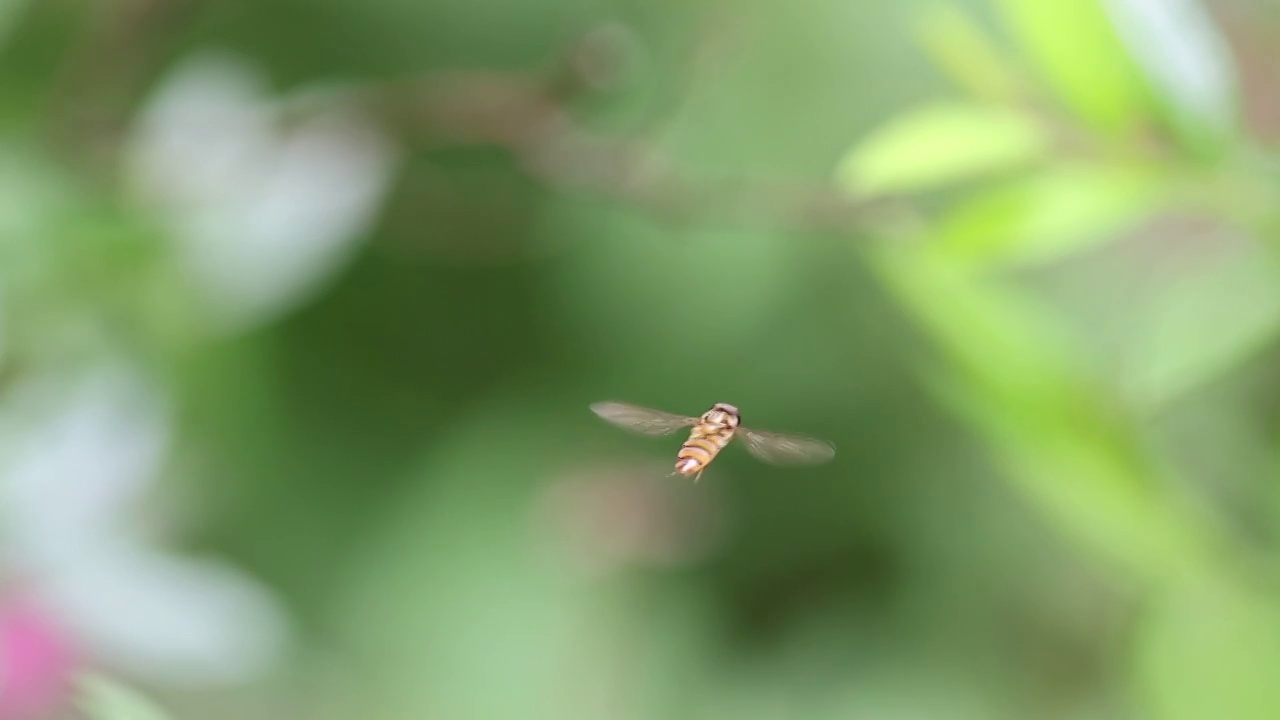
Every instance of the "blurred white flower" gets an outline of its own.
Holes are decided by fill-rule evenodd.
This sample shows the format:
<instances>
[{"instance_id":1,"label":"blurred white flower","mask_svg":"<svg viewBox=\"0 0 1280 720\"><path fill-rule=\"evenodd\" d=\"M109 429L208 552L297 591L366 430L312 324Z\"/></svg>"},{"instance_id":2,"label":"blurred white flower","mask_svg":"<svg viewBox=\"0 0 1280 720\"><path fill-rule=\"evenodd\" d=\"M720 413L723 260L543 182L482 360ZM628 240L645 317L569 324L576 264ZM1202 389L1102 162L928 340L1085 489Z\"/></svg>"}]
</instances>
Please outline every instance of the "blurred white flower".
<instances>
[{"instance_id":1,"label":"blurred white flower","mask_svg":"<svg viewBox=\"0 0 1280 720\"><path fill-rule=\"evenodd\" d=\"M167 444L168 419L144 382L123 370L104 370L77 386L56 382L32 381L15 389L15 397L0 409L0 472L6 499L8 546L15 562L46 568L61 566L99 538L116 532L130 505L142 494Z\"/></svg>"},{"instance_id":2,"label":"blurred white flower","mask_svg":"<svg viewBox=\"0 0 1280 720\"><path fill-rule=\"evenodd\" d=\"M305 94L309 111L297 126L287 127L286 116L298 100L270 98L258 69L233 56L206 52L189 59L169 74L140 113L127 154L131 184L142 199L154 204L168 220L180 246L180 259L195 289L225 329L238 330L271 320L303 302L352 255L360 238L367 231L390 185L397 155L388 139L356 108L332 95Z\"/></svg>"},{"instance_id":3,"label":"blurred white flower","mask_svg":"<svg viewBox=\"0 0 1280 720\"><path fill-rule=\"evenodd\" d=\"M272 597L235 567L219 562L170 557L137 542L119 539L110 544L101 543L79 554L78 562L47 578L42 594L49 607L64 617L83 645L94 649L100 659L150 681L163 684L212 686L249 682L272 670L284 650L284 615Z\"/></svg>"},{"instance_id":4,"label":"blurred white flower","mask_svg":"<svg viewBox=\"0 0 1280 720\"><path fill-rule=\"evenodd\" d=\"M149 681L177 685L212 686L250 681L270 669L282 654L288 639L288 619L271 594L256 581L221 563L173 557L145 543L130 514L157 476L168 445L170 421L163 402L143 376L125 367L102 368L77 381L66 378L23 384L0 410L0 526L5 536L5 570L19 577L44 609L52 612L94 659Z\"/></svg>"}]
</instances>

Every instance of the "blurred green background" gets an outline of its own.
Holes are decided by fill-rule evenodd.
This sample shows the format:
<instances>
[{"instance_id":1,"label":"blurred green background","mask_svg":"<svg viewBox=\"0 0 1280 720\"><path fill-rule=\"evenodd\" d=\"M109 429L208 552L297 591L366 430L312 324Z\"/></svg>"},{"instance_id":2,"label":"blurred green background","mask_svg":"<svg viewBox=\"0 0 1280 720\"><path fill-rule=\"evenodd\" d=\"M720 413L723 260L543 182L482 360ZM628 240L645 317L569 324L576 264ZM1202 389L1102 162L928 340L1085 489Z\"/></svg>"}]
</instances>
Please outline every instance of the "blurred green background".
<instances>
[{"instance_id":1,"label":"blurred green background","mask_svg":"<svg viewBox=\"0 0 1280 720\"><path fill-rule=\"evenodd\" d=\"M1280 323L1279 4L1238 0L672 1L0 0L0 454L4 592L42 610L47 635L75 648L40 717L701 720L1257 719L1280 717L1280 493L1276 486ZM815 434L837 444L834 462L811 468L767 467L731 446L697 484L668 476L679 441L636 438L600 422L587 405L608 398L694 415L718 401L736 404L752 427ZM24 647L0 633L0 689L24 693Z\"/></svg>"}]
</instances>

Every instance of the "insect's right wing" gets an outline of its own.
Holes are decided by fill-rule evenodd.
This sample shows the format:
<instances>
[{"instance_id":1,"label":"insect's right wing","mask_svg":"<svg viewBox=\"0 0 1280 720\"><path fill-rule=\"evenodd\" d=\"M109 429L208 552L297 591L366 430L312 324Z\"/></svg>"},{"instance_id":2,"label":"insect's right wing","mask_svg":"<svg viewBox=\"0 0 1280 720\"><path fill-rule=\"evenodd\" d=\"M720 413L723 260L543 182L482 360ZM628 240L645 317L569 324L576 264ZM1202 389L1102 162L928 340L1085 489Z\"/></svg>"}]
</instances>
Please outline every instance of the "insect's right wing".
<instances>
[{"instance_id":1,"label":"insect's right wing","mask_svg":"<svg viewBox=\"0 0 1280 720\"><path fill-rule=\"evenodd\" d=\"M601 402L592 404L590 407L593 412L608 422L629 431L650 436L660 436L667 435L680 428L692 426L698 422L698 418L678 415L661 411L618 402Z\"/></svg>"},{"instance_id":2,"label":"insect's right wing","mask_svg":"<svg viewBox=\"0 0 1280 720\"><path fill-rule=\"evenodd\" d=\"M761 461L777 465L795 465L823 463L831 460L835 453L834 445L822 440L798 434L768 432L747 428L739 428L738 433L743 439L749 452Z\"/></svg>"}]
</instances>

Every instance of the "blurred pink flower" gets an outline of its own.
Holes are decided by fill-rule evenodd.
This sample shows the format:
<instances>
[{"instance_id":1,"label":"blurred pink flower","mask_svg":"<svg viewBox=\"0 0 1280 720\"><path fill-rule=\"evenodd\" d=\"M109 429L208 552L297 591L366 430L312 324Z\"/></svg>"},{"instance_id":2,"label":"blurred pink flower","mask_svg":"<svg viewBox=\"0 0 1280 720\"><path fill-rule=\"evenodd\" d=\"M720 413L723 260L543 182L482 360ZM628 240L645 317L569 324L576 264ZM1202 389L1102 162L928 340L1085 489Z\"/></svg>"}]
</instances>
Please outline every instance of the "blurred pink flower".
<instances>
[{"instance_id":1,"label":"blurred pink flower","mask_svg":"<svg viewBox=\"0 0 1280 720\"><path fill-rule=\"evenodd\" d=\"M13 388L0 406L0 576L22 577L25 592L75 640L75 646L96 665L158 685L204 687L249 683L276 668L289 641L289 617L270 589L225 561L175 554L141 530L145 498L159 478L170 445L171 421L167 402L152 378L126 362L102 365L81 375L33 376ZM13 669L13 682L27 683L24 664ZM0 682L9 672L0 664Z\"/></svg>"},{"instance_id":2,"label":"blurred pink flower","mask_svg":"<svg viewBox=\"0 0 1280 720\"><path fill-rule=\"evenodd\" d=\"M0 600L0 720L33 720L50 715L68 700L72 687L72 674L77 665L77 656L71 639L54 619L35 603L25 597L11 597Z\"/></svg>"}]
</instances>

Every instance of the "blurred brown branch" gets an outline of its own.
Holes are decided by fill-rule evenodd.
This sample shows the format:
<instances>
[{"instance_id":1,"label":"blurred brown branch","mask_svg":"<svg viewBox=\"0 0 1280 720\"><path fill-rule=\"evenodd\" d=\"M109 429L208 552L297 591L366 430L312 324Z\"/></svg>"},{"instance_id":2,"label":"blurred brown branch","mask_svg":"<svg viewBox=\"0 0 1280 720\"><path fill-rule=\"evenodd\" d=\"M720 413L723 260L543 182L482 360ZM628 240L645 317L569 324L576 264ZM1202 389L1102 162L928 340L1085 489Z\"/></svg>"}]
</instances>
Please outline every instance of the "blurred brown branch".
<instances>
[{"instance_id":1,"label":"blurred brown branch","mask_svg":"<svg viewBox=\"0 0 1280 720\"><path fill-rule=\"evenodd\" d=\"M554 70L544 74L461 71L438 74L366 89L364 96L402 136L437 146L489 145L506 149L526 173L552 188L608 198L672 222L713 222L753 228L770 227L806 232L856 230L889 218L895 206L888 201L856 201L826 182L739 178L722 180L699 178L644 138L609 135L591 129L575 117L570 106L577 99L611 85L624 58L618 57L626 38L619 29L609 27L587 35L567 52Z\"/></svg>"},{"instance_id":2,"label":"blurred brown branch","mask_svg":"<svg viewBox=\"0 0 1280 720\"><path fill-rule=\"evenodd\" d=\"M488 145L504 149L527 174L551 188L610 199L668 222L716 223L749 228L774 228L802 232L859 230L889 218L904 218L889 201L856 201L825 181L698 177L645 138L611 135L592 130L575 115L573 103L618 85L635 46L627 28L606 24L580 36L548 70L501 72L477 71L438 72L407 80L361 86L354 99L371 107L399 136L436 146ZM53 96L53 145L84 171L109 174L116 165L131 113L180 27L202 3L198 0L126 0L102 6L70 49ZM708 41L693 52L688 77L704 65L729 36L723 23L712 23L704 34Z\"/></svg>"},{"instance_id":3,"label":"blurred brown branch","mask_svg":"<svg viewBox=\"0 0 1280 720\"><path fill-rule=\"evenodd\" d=\"M73 42L53 89L51 105L51 143L77 166L87 171L103 171L112 167L126 131L132 109L145 91L151 74L158 70L163 54L176 35L176 31L201 4L201 0L122 0L97 4L85 27Z\"/></svg>"},{"instance_id":4,"label":"blurred brown branch","mask_svg":"<svg viewBox=\"0 0 1280 720\"><path fill-rule=\"evenodd\" d=\"M1275 55L1272 39L1276 30L1275 14L1251 5L1222 4L1211 6L1215 19L1233 53L1241 84L1242 118L1251 135L1268 144L1275 144L1280 137L1280 96L1277 92L1274 79L1280 67Z\"/></svg>"}]
</instances>

